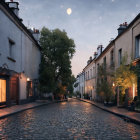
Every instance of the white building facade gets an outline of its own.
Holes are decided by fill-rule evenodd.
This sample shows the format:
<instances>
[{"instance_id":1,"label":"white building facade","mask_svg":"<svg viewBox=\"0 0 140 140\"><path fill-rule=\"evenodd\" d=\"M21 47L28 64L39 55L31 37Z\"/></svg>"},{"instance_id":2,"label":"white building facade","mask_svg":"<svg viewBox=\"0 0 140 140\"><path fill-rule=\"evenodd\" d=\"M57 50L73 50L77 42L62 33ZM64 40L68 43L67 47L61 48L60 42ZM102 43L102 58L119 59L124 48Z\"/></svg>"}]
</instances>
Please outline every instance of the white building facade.
<instances>
[{"instance_id":1,"label":"white building facade","mask_svg":"<svg viewBox=\"0 0 140 140\"><path fill-rule=\"evenodd\" d=\"M85 75L84 70L83 72L79 74L79 90L81 98L85 98L84 97L83 95L85 94Z\"/></svg>"},{"instance_id":2,"label":"white building facade","mask_svg":"<svg viewBox=\"0 0 140 140\"><path fill-rule=\"evenodd\" d=\"M87 94L90 100L94 100L96 97L96 82L95 84L96 80L95 82L96 78L96 74L95 70L96 71L94 58L93 60L91 59L89 60L88 61L87 65L84 69L85 75L85 94Z\"/></svg>"},{"instance_id":3,"label":"white building facade","mask_svg":"<svg viewBox=\"0 0 140 140\"><path fill-rule=\"evenodd\" d=\"M8 104L6 105L23 103L31 99L36 96L37 92L38 77L39 65L41 60L41 56L40 47L38 43L35 39L30 31L23 25L22 21L18 16L18 2L11 2L7 3L3 0L1 0L0 3L0 104Z\"/></svg>"}]
</instances>

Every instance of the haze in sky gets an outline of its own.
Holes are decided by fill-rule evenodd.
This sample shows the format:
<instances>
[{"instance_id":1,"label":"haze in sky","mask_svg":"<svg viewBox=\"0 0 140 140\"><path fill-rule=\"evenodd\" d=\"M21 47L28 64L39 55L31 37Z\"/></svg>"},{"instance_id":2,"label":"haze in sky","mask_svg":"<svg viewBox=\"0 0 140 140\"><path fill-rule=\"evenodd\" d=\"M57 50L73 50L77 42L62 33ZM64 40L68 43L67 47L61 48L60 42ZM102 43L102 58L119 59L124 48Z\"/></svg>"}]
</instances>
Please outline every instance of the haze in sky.
<instances>
[{"instance_id":1,"label":"haze in sky","mask_svg":"<svg viewBox=\"0 0 140 140\"><path fill-rule=\"evenodd\" d=\"M58 28L62 30L64 29L68 34L70 38L74 39L76 46L76 52L72 60L72 71L75 76L82 71L83 68L85 67L90 56L93 56L94 52L97 50L97 46L101 44L106 47L111 39L117 37L117 30L120 24L124 22L130 23L140 11L140 0L18 0L20 5L19 4L20 12L20 17L23 19L23 23L28 27L33 27L37 28L41 30L43 26L48 27L46 28L53 29Z\"/></svg>"}]
</instances>

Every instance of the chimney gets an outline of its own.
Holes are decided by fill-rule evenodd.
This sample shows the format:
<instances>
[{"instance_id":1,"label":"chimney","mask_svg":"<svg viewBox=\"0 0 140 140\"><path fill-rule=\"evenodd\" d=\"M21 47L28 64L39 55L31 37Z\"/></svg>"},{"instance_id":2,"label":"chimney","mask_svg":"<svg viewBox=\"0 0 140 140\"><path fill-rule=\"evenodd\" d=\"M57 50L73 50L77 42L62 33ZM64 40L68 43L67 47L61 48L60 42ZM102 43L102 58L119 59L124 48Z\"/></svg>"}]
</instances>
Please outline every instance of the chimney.
<instances>
[{"instance_id":1,"label":"chimney","mask_svg":"<svg viewBox=\"0 0 140 140\"><path fill-rule=\"evenodd\" d=\"M33 28L33 29L32 33L36 41L39 43L40 37L40 33L38 29Z\"/></svg>"},{"instance_id":2,"label":"chimney","mask_svg":"<svg viewBox=\"0 0 140 140\"><path fill-rule=\"evenodd\" d=\"M87 66L90 62L90 61L89 59L87 62Z\"/></svg>"},{"instance_id":3,"label":"chimney","mask_svg":"<svg viewBox=\"0 0 140 140\"><path fill-rule=\"evenodd\" d=\"M122 33L127 27L128 26L127 22L122 23L124 24L120 24L120 27L116 30L118 30L118 35Z\"/></svg>"},{"instance_id":4,"label":"chimney","mask_svg":"<svg viewBox=\"0 0 140 140\"><path fill-rule=\"evenodd\" d=\"M102 53L103 47L103 45L99 45L97 48L97 56L98 56Z\"/></svg>"},{"instance_id":5,"label":"chimney","mask_svg":"<svg viewBox=\"0 0 140 140\"><path fill-rule=\"evenodd\" d=\"M97 56L97 52L94 52L94 60Z\"/></svg>"},{"instance_id":6,"label":"chimney","mask_svg":"<svg viewBox=\"0 0 140 140\"><path fill-rule=\"evenodd\" d=\"M89 59L91 63L92 60L92 56L91 55Z\"/></svg>"},{"instance_id":7,"label":"chimney","mask_svg":"<svg viewBox=\"0 0 140 140\"><path fill-rule=\"evenodd\" d=\"M14 0L10 0L10 2L7 2L8 5L11 10L12 8L12 11L16 14L14 15L19 16L19 8L18 7L19 3L17 2L12 1Z\"/></svg>"}]
</instances>

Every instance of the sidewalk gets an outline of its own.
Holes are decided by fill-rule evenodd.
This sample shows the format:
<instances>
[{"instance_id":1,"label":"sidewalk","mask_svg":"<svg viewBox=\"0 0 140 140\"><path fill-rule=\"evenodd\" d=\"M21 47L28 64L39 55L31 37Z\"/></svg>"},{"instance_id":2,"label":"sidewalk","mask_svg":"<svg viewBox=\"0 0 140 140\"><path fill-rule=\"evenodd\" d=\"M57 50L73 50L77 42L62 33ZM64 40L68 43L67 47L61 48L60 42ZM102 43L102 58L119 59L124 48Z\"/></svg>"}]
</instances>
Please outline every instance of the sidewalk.
<instances>
[{"instance_id":1,"label":"sidewalk","mask_svg":"<svg viewBox=\"0 0 140 140\"><path fill-rule=\"evenodd\" d=\"M0 119L4 118L17 113L20 112L30 109L45 105L52 103L54 102L46 101L44 102L34 102L21 105L15 105L13 106L0 109Z\"/></svg>"},{"instance_id":2,"label":"sidewalk","mask_svg":"<svg viewBox=\"0 0 140 140\"><path fill-rule=\"evenodd\" d=\"M132 123L139 124L140 126L140 113L129 111L123 108L118 108L115 106L111 107L107 107L100 103L96 103L96 102L84 99L82 99L80 98L79 100L90 103L91 104L103 110L111 113L123 118L125 120L129 122L134 122Z\"/></svg>"},{"instance_id":3,"label":"sidewalk","mask_svg":"<svg viewBox=\"0 0 140 140\"><path fill-rule=\"evenodd\" d=\"M26 110L35 108L41 106L50 104L55 103L67 101L67 99L62 99L64 100L56 100L52 101L44 100L38 100L35 102L24 104L20 105L16 105L9 107L7 107L0 109L0 119L2 119L14 114L21 112Z\"/></svg>"}]
</instances>

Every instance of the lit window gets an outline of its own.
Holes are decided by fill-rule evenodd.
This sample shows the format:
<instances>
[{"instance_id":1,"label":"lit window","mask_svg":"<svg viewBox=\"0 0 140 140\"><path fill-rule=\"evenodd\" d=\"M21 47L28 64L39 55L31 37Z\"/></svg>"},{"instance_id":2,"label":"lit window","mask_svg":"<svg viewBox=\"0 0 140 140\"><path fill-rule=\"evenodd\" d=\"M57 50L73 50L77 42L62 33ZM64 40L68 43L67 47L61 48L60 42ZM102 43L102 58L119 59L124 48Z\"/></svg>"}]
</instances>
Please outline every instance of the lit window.
<instances>
[{"instance_id":1,"label":"lit window","mask_svg":"<svg viewBox=\"0 0 140 140\"><path fill-rule=\"evenodd\" d=\"M6 80L0 79L0 103L5 102L6 102Z\"/></svg>"}]
</instances>

